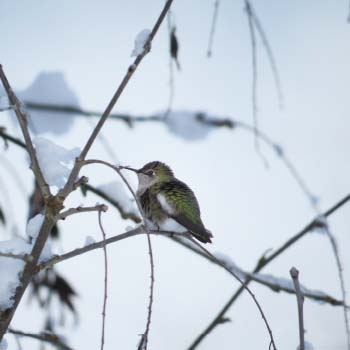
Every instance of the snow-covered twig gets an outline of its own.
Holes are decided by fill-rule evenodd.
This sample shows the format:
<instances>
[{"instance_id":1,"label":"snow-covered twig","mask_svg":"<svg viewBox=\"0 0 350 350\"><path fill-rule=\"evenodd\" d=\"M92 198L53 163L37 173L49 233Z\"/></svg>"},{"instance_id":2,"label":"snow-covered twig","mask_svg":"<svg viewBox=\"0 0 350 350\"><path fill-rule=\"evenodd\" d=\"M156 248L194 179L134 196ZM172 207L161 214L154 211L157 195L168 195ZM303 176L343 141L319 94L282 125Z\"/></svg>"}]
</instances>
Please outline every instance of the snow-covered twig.
<instances>
[{"instance_id":1,"label":"snow-covered twig","mask_svg":"<svg viewBox=\"0 0 350 350\"><path fill-rule=\"evenodd\" d=\"M235 272L243 281L253 281L269 288L275 292L281 292L281 291L292 294L295 294L294 288L290 282L283 278L257 273L253 273L245 271L234 263L232 260L222 254L213 254L216 259L213 259L181 236L176 236L172 237L170 234L170 238L191 251L205 258L211 262L220 266L222 266L216 262L218 260L228 268ZM333 297L324 292L309 289L302 285L302 289L305 297L315 301L329 304L335 306L344 306L344 302Z\"/></svg>"},{"instance_id":2,"label":"snow-covered twig","mask_svg":"<svg viewBox=\"0 0 350 350\"><path fill-rule=\"evenodd\" d=\"M304 325L303 310L304 296L301 290L298 275L299 277L299 271L294 267L293 266L290 270L290 274L293 281L294 286L297 300L298 309L299 331L299 340L300 338L299 346L299 350L305 350L305 344L304 333L305 335Z\"/></svg>"},{"instance_id":3,"label":"snow-covered twig","mask_svg":"<svg viewBox=\"0 0 350 350\"><path fill-rule=\"evenodd\" d=\"M105 212L108 210L108 206L107 206L104 204L99 204L94 206L88 207L83 207L79 206L75 208L71 208L63 212L62 212L58 215L58 219L63 220L64 220L69 216L80 213L85 212L95 212L93 211L102 212L100 211Z\"/></svg>"},{"instance_id":4,"label":"snow-covered twig","mask_svg":"<svg viewBox=\"0 0 350 350\"><path fill-rule=\"evenodd\" d=\"M267 256L264 254L258 261L252 273L256 273L260 271L267 265L286 250L290 247L297 242L309 232L314 229L317 224L317 218L306 225L301 231L294 235L283 244L277 249ZM217 326L221 324L221 320L225 318L226 313L241 294L245 288L240 287L231 297L225 304L214 319L212 320L202 333L199 334L187 350L192 350L196 348L205 337ZM324 217L328 217L345 205L346 203L350 201L350 194L348 194L322 214ZM249 278L246 282L246 284L250 283Z\"/></svg>"},{"instance_id":5,"label":"snow-covered twig","mask_svg":"<svg viewBox=\"0 0 350 350\"><path fill-rule=\"evenodd\" d=\"M108 278L108 262L106 244L106 234L102 224L102 219L101 217L102 211L101 209L98 213L98 218L99 226L102 234L104 245L103 243L104 259L104 295L103 299L102 316L102 320L101 341L101 350L105 349L104 348L105 338L105 324L106 310L107 300Z\"/></svg>"},{"instance_id":6,"label":"snow-covered twig","mask_svg":"<svg viewBox=\"0 0 350 350\"><path fill-rule=\"evenodd\" d=\"M39 340L39 341L48 343L60 350L73 350L73 349L64 343L56 334L48 332L36 333L22 332L24 331L17 330L10 328L8 331L8 333L19 336L23 337L27 337Z\"/></svg>"},{"instance_id":7,"label":"snow-covered twig","mask_svg":"<svg viewBox=\"0 0 350 350\"><path fill-rule=\"evenodd\" d=\"M28 117L23 105L17 97L11 87L4 72L1 63L0 66L0 78L5 89L10 102L14 106L14 110L21 128L22 133L25 141L26 146L31 162L31 168L34 173L39 186L41 191L44 198L47 198L51 195L50 190L48 185L47 185L40 167L28 128Z\"/></svg>"}]
</instances>

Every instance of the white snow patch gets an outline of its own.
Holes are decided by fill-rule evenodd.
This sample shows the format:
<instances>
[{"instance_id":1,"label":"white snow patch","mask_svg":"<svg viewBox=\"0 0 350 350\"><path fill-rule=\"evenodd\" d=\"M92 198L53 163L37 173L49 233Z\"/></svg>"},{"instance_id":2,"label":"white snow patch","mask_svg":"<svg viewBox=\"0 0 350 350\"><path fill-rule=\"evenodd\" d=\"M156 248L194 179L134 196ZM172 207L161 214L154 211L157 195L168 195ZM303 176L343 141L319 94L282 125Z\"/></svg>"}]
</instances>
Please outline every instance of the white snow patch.
<instances>
[{"instance_id":1,"label":"white snow patch","mask_svg":"<svg viewBox=\"0 0 350 350\"><path fill-rule=\"evenodd\" d=\"M165 196L161 193L160 192L157 196L157 198L161 206L165 212L171 215L174 214L174 209L171 205L167 200Z\"/></svg>"},{"instance_id":2,"label":"white snow patch","mask_svg":"<svg viewBox=\"0 0 350 350\"><path fill-rule=\"evenodd\" d=\"M88 246L96 242L96 240L91 236L86 236L85 240L84 247Z\"/></svg>"},{"instance_id":3,"label":"white snow patch","mask_svg":"<svg viewBox=\"0 0 350 350\"><path fill-rule=\"evenodd\" d=\"M231 257L227 256L227 255L220 252L217 252L213 254L216 258L217 259L222 263L232 272L240 278L240 280L244 282L246 278L246 273L233 261Z\"/></svg>"},{"instance_id":4,"label":"white snow patch","mask_svg":"<svg viewBox=\"0 0 350 350\"><path fill-rule=\"evenodd\" d=\"M43 104L63 105L76 108L80 108L78 99L75 93L67 83L62 72L41 72L27 89L18 94L20 98L23 102L31 102ZM36 134L51 132L57 134L65 134L73 124L74 118L74 114L62 112L56 112L40 111L32 109L30 111L30 116L29 125Z\"/></svg>"},{"instance_id":5,"label":"white snow patch","mask_svg":"<svg viewBox=\"0 0 350 350\"><path fill-rule=\"evenodd\" d=\"M205 124L199 120L198 116L201 116L197 113L188 111L172 111L166 116L165 122L170 132L186 140L190 140L192 141L206 138L208 134L213 128L212 126ZM206 116L206 118L215 118Z\"/></svg>"},{"instance_id":6,"label":"white snow patch","mask_svg":"<svg viewBox=\"0 0 350 350\"><path fill-rule=\"evenodd\" d=\"M35 240L37 237L40 229L42 225L44 219L44 215L40 214L37 214L37 215L30 219L27 224L26 231L27 235L33 239Z\"/></svg>"},{"instance_id":7,"label":"white snow patch","mask_svg":"<svg viewBox=\"0 0 350 350\"><path fill-rule=\"evenodd\" d=\"M256 278L256 279L266 283L267 284L276 285L280 287L282 289L289 290L294 292L294 285L291 279L289 279L282 277L278 277L268 274L264 274L256 273L252 275ZM326 297L328 296L325 292L317 290L312 290L302 285L300 285L301 292L304 294L308 295L312 295L316 297ZM311 299L316 302L323 304L324 302L325 301L319 300L317 300Z\"/></svg>"},{"instance_id":8,"label":"white snow patch","mask_svg":"<svg viewBox=\"0 0 350 350\"><path fill-rule=\"evenodd\" d=\"M138 210L133 199L130 198L126 192L123 184L119 182L111 182L98 186L97 188L103 192L120 205L123 211L126 213L132 214L139 215Z\"/></svg>"},{"instance_id":9,"label":"white snow patch","mask_svg":"<svg viewBox=\"0 0 350 350\"><path fill-rule=\"evenodd\" d=\"M13 300L11 299L14 295L16 289L20 282L20 277L25 263L22 260L4 257L0 257L0 279L1 283L0 294L0 310L4 310L11 307L13 304ZM38 234L43 221L43 214L38 214L29 221L27 225L26 231L28 235L28 243L22 238L17 237L4 241L0 241L0 252L6 253L10 253L18 255L30 254ZM46 260L52 257L51 244L49 240L45 243L39 262Z\"/></svg>"},{"instance_id":10,"label":"white snow patch","mask_svg":"<svg viewBox=\"0 0 350 350\"><path fill-rule=\"evenodd\" d=\"M144 49L144 47L151 33L152 32L148 29L143 29L136 37L134 43L134 48L131 54L131 57L135 57L138 56L143 53Z\"/></svg>"},{"instance_id":11,"label":"white snow patch","mask_svg":"<svg viewBox=\"0 0 350 350\"><path fill-rule=\"evenodd\" d=\"M75 159L80 153L80 149L76 148L68 150L60 146L45 138L41 137L36 137L33 141L36 151L40 166L46 181L50 186L54 186L58 189L64 186L69 175L72 167L74 163Z\"/></svg>"},{"instance_id":12,"label":"white snow patch","mask_svg":"<svg viewBox=\"0 0 350 350\"><path fill-rule=\"evenodd\" d=\"M7 350L8 346L8 343L5 337L5 335L0 343L0 350Z\"/></svg>"},{"instance_id":13,"label":"white snow patch","mask_svg":"<svg viewBox=\"0 0 350 350\"><path fill-rule=\"evenodd\" d=\"M304 349L307 350L313 350L315 349L313 345L309 342L305 341L304 344L305 345ZM300 350L300 345L298 345L296 350Z\"/></svg>"}]
</instances>

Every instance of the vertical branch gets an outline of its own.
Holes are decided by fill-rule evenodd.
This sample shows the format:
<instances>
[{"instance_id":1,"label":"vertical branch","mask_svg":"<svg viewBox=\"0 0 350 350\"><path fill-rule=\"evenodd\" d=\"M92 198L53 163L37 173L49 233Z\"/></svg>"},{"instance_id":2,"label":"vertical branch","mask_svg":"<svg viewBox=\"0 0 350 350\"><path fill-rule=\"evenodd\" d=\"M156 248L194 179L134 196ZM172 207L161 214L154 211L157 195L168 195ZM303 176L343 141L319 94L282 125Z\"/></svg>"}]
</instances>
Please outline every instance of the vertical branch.
<instances>
[{"instance_id":1,"label":"vertical branch","mask_svg":"<svg viewBox=\"0 0 350 350\"><path fill-rule=\"evenodd\" d=\"M252 55L252 109L254 129L254 141L255 149L257 153L261 158L265 166L268 166L268 164L260 149L259 139L258 134L258 118L257 95L257 78L258 80L257 71L257 57L256 38L252 12L250 2L247 0L245 0L245 3L249 29L251 45Z\"/></svg>"},{"instance_id":2,"label":"vertical branch","mask_svg":"<svg viewBox=\"0 0 350 350\"><path fill-rule=\"evenodd\" d=\"M104 294L102 312L102 322L101 341L101 345L100 349L102 350L104 349L105 337L105 324L106 310L107 300L108 278L108 262L106 244L106 234L102 224L102 220L101 216L102 214L102 210L98 210L98 220L103 239L104 265Z\"/></svg>"},{"instance_id":3,"label":"vertical branch","mask_svg":"<svg viewBox=\"0 0 350 350\"><path fill-rule=\"evenodd\" d=\"M299 331L299 337L300 341L299 350L305 350L305 344L304 333L305 335L304 325L303 310L304 296L301 291L300 285L298 277L299 275L299 271L294 267L293 266L290 270L290 274L292 278L295 290L297 301L298 309Z\"/></svg>"},{"instance_id":4,"label":"vertical branch","mask_svg":"<svg viewBox=\"0 0 350 350\"><path fill-rule=\"evenodd\" d=\"M170 112L172 108L174 96L174 66L172 57L171 52L171 35L172 29L171 16L171 12L170 9L167 15L167 24L169 43L169 64L168 62L169 68L169 93L167 110L165 112L163 116L163 120L166 119Z\"/></svg>"},{"instance_id":5,"label":"vertical branch","mask_svg":"<svg viewBox=\"0 0 350 350\"><path fill-rule=\"evenodd\" d=\"M347 349L350 350L350 330L348 314L348 310L346 296L346 291L344 278L343 274L343 270L340 257L339 254L337 242L335 238L331 232L330 231L328 226L326 226L325 229L331 245L336 262L341 290L343 302L344 303L343 310L345 326L346 330L347 342Z\"/></svg>"},{"instance_id":6,"label":"vertical branch","mask_svg":"<svg viewBox=\"0 0 350 350\"><path fill-rule=\"evenodd\" d=\"M135 200L139 211L143 219L145 229L147 236L148 250L150 265L151 274L150 277L151 280L150 285L150 291L148 309L147 319L144 333L142 334L141 339L138 346L138 350L147 350L148 342L148 337L150 329L153 302L154 298L154 284L155 280L154 275L154 260L152 246L150 236L150 231L147 224L147 220L145 216L139 201L135 193L127 180L120 170L120 168L102 160L93 159L89 160L85 160L81 165L96 164L102 164L112 169L117 172L120 177L129 190Z\"/></svg>"},{"instance_id":7,"label":"vertical branch","mask_svg":"<svg viewBox=\"0 0 350 350\"><path fill-rule=\"evenodd\" d=\"M220 0L215 0L214 6L214 10L213 15L211 27L209 39L207 52L207 56L209 59L212 55L212 53L213 41L216 28L217 18L219 8Z\"/></svg>"},{"instance_id":8,"label":"vertical branch","mask_svg":"<svg viewBox=\"0 0 350 350\"><path fill-rule=\"evenodd\" d=\"M269 60L273 75L277 92L279 107L283 108L284 103L284 99L280 80L276 62L273 53L271 46L268 40L264 30L259 19L256 14L251 4L250 3L250 7L252 19L259 34L266 52Z\"/></svg>"}]
</instances>

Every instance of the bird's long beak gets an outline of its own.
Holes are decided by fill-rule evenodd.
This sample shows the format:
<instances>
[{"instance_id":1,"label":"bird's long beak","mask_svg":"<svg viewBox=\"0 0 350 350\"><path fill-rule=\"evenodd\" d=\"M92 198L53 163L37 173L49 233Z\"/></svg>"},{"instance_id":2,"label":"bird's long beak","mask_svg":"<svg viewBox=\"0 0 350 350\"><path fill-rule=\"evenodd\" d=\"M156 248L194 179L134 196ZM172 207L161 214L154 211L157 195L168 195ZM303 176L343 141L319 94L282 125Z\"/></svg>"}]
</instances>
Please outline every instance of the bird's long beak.
<instances>
[{"instance_id":1,"label":"bird's long beak","mask_svg":"<svg viewBox=\"0 0 350 350\"><path fill-rule=\"evenodd\" d=\"M135 169L128 166L119 166L119 168L124 169L126 169L132 171L136 173L140 173L140 170Z\"/></svg>"}]
</instances>

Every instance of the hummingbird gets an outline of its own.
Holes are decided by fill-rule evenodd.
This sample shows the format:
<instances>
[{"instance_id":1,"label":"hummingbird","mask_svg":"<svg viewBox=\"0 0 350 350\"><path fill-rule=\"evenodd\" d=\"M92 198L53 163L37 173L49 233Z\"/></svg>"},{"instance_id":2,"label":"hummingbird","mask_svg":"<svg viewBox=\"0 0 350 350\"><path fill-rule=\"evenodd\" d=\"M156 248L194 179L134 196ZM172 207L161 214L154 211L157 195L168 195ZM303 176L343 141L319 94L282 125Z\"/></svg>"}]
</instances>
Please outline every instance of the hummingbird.
<instances>
[{"instance_id":1,"label":"hummingbird","mask_svg":"<svg viewBox=\"0 0 350 350\"><path fill-rule=\"evenodd\" d=\"M175 177L173 172L169 166L159 161L153 161L146 164L141 169L136 169L128 167L119 167L133 171L138 175L138 187L136 195L144 213L147 219L151 221L158 229L168 230L168 227L172 227L177 226L175 231L188 231L198 240L203 243L211 243L212 233L206 229L201 219L199 204L192 190L186 184Z\"/></svg>"}]
</instances>

